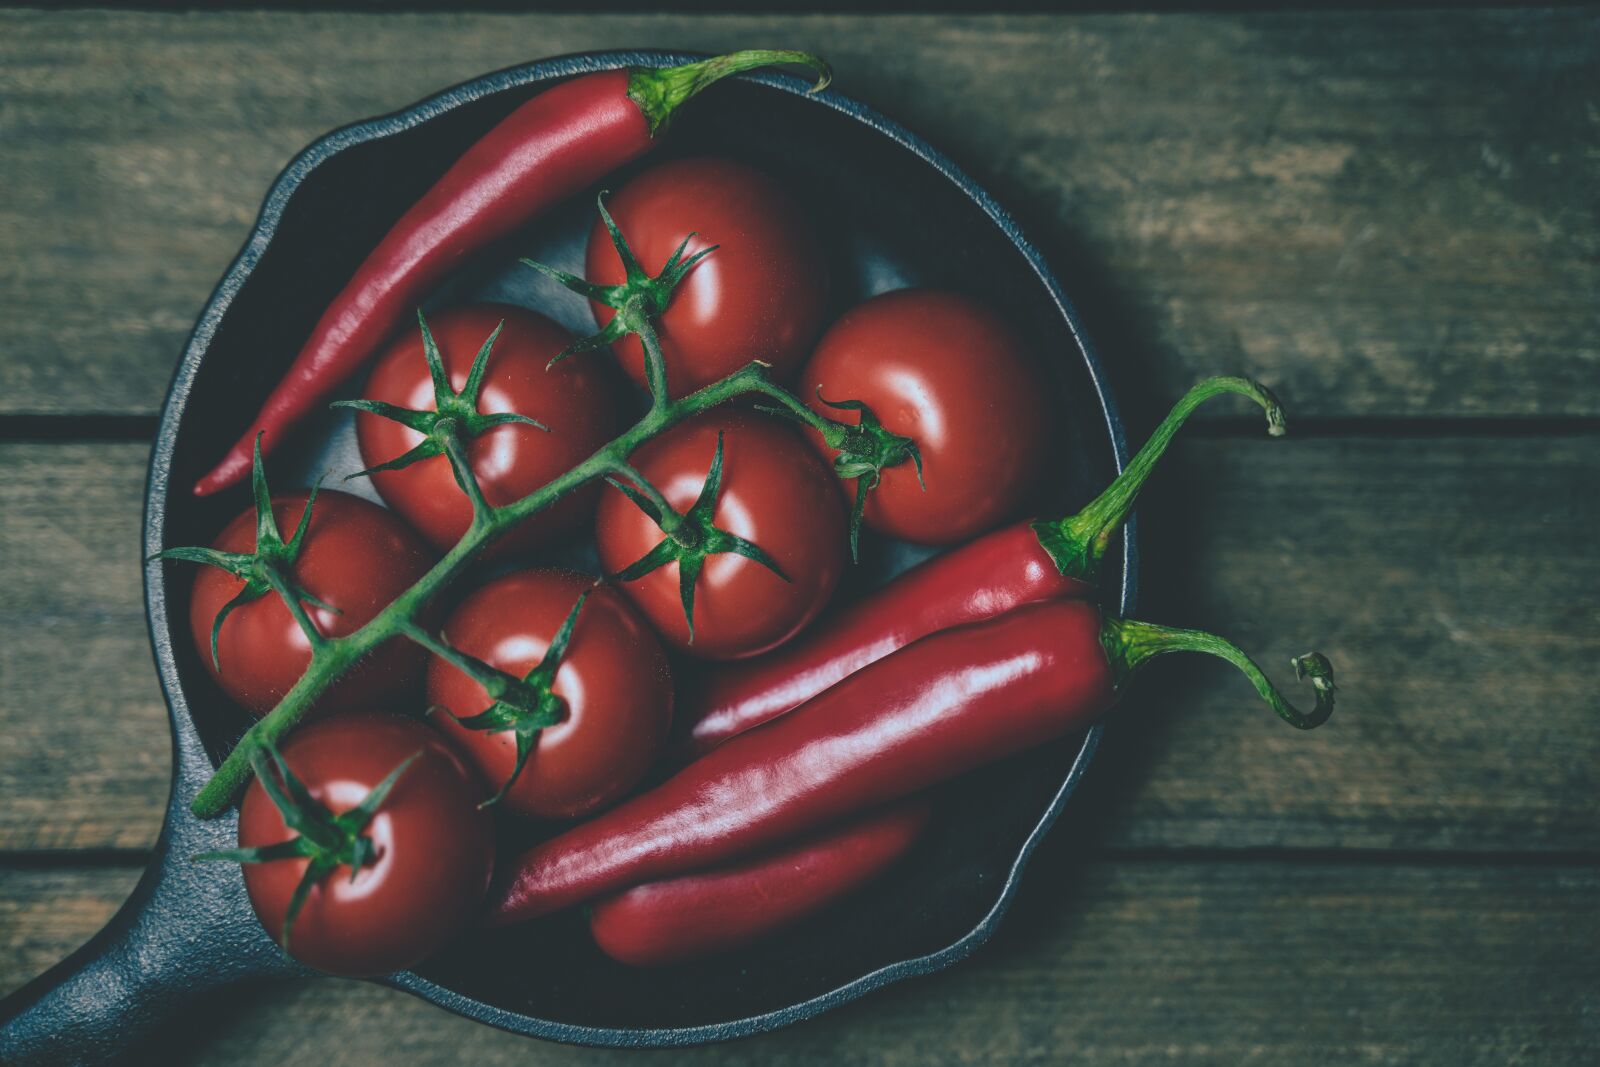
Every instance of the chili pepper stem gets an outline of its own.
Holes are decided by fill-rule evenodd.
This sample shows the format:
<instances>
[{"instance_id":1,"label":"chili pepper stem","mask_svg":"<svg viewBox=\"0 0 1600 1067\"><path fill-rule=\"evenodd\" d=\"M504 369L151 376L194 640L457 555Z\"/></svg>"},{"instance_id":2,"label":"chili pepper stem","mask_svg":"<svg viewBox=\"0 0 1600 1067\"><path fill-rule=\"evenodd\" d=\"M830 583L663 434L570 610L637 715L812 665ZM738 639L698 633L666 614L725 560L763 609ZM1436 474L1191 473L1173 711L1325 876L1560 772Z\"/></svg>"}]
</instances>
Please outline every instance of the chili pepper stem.
<instances>
[{"instance_id":1,"label":"chili pepper stem","mask_svg":"<svg viewBox=\"0 0 1600 1067\"><path fill-rule=\"evenodd\" d=\"M831 82L831 67L818 57L804 52L785 50L743 50L671 68L631 68L629 74L628 96L639 108L645 118L652 136L658 135L681 106L709 86L728 76L765 66L798 65L810 67L818 74L810 93L821 91Z\"/></svg>"},{"instance_id":2,"label":"chili pepper stem","mask_svg":"<svg viewBox=\"0 0 1600 1067\"><path fill-rule=\"evenodd\" d=\"M1316 705L1310 712L1303 712L1285 698L1251 659L1232 643L1216 635L1201 631L1166 627L1135 620L1108 618L1102 624L1101 641L1112 666L1117 689L1121 690L1139 667L1156 656L1176 652L1201 652L1221 658L1238 668L1279 716L1294 727L1305 731L1326 722L1334 708L1336 688L1331 663L1321 653L1311 652L1291 660L1298 679L1309 679L1316 692Z\"/></svg>"},{"instance_id":3,"label":"chili pepper stem","mask_svg":"<svg viewBox=\"0 0 1600 1067\"><path fill-rule=\"evenodd\" d=\"M1072 516L1032 524L1041 544L1063 575L1093 583L1112 537L1129 516L1152 471L1179 430L1198 406L1215 397L1230 393L1246 396L1260 405L1266 414L1269 435L1276 437L1286 433L1285 415L1275 395L1262 384L1243 377L1215 376L1202 381L1190 389L1171 410L1121 474L1094 501Z\"/></svg>"},{"instance_id":4,"label":"chili pepper stem","mask_svg":"<svg viewBox=\"0 0 1600 1067\"><path fill-rule=\"evenodd\" d=\"M409 624L439 592L454 581L488 545L532 515L546 509L576 489L615 470L642 443L666 429L737 396L765 390L767 368L755 362L724 379L684 397L650 409L637 423L575 467L514 504L488 508L456 545L416 583L360 629L342 637L328 638L315 649L307 670L272 711L252 725L191 803L191 810L201 818L216 817L226 810L251 776L250 758L265 744L274 744L305 716L318 696L349 668L390 639L404 635Z\"/></svg>"}]
</instances>

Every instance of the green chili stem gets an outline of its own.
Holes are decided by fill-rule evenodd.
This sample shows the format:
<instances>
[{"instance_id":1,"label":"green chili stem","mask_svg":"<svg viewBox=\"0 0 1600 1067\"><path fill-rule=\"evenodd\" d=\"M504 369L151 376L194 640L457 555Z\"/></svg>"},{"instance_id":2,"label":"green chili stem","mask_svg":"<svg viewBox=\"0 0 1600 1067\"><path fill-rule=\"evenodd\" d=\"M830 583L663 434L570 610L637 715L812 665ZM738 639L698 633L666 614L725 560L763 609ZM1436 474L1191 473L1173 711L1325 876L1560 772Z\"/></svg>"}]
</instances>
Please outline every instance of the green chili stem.
<instances>
[{"instance_id":1,"label":"green chili stem","mask_svg":"<svg viewBox=\"0 0 1600 1067\"><path fill-rule=\"evenodd\" d=\"M1304 713L1283 696L1254 661L1229 641L1208 632L1167 627L1135 620L1107 618L1102 625L1102 642L1113 669L1116 685L1119 690L1140 666L1154 657L1175 652L1198 652L1218 657L1232 664L1244 674L1260 695L1282 719L1298 729L1307 730L1317 727L1328 719L1334 708L1336 689L1331 665L1324 655L1313 651L1290 661L1298 677L1310 680L1316 692L1316 705L1312 711Z\"/></svg>"},{"instance_id":2,"label":"green chili stem","mask_svg":"<svg viewBox=\"0 0 1600 1067\"><path fill-rule=\"evenodd\" d=\"M1179 429L1199 406L1215 397L1230 393L1246 396L1260 405L1266 414L1270 436L1282 436L1286 431L1285 415L1276 397L1262 384L1242 377L1216 376L1199 382L1175 405L1117 479L1093 501L1077 513L1062 519L1037 521L1032 527L1061 574L1092 583L1112 537L1128 518L1149 477Z\"/></svg>"},{"instance_id":3,"label":"green chili stem","mask_svg":"<svg viewBox=\"0 0 1600 1067\"><path fill-rule=\"evenodd\" d=\"M808 53L785 50L744 50L675 67L630 69L628 95L640 109L653 136L659 133L679 107L709 86L725 77L760 67L778 65L801 65L809 67L818 74L811 93L824 89L831 79L831 70L826 62Z\"/></svg>"}]
</instances>

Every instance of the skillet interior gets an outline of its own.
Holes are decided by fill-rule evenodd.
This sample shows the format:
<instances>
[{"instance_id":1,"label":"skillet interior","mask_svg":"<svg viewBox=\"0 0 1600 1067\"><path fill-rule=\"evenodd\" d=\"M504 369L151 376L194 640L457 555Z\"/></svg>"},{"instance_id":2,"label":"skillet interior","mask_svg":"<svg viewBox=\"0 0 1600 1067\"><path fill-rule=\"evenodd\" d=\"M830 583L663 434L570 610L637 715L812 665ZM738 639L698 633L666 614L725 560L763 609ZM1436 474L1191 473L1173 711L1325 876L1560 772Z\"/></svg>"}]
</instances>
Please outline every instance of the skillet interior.
<instances>
[{"instance_id":1,"label":"skillet interior","mask_svg":"<svg viewBox=\"0 0 1600 1067\"><path fill-rule=\"evenodd\" d=\"M1091 731L955 783L942 791L936 829L891 876L822 917L749 951L690 966L640 972L611 963L589 943L579 915L467 940L417 973L399 976L391 983L494 1025L547 1037L603 1044L671 1044L733 1036L801 1019L896 978L937 969L965 956L992 933L1035 839L1053 820L1092 752L1099 731ZM808 99L796 79L765 75L720 86L685 112L664 150L653 155L720 154L747 160L779 177L805 203L830 254L835 312L872 293L909 284L949 286L975 293L1000 308L1028 342L1061 405L1053 491L1038 504L1053 511L1081 503L1120 466L1120 427L1071 311L1036 255L982 191L940 155L869 110L832 94ZM609 52L549 61L477 79L397 115L341 130L302 153L276 185L252 239L211 300L175 379L152 466L149 536L164 545L205 543L248 502L244 489L197 501L186 488L223 451L287 365L323 307L382 233L469 143L552 78L627 62L664 64L687 57ZM594 215L592 192L553 212L435 295L432 305L486 298L536 308L580 332L594 328L585 304L515 262L523 254L581 273L583 243ZM250 722L213 687L184 634L189 572L176 566L154 576L148 592L160 666L180 735L196 732L213 765ZM349 420L331 414L304 428L301 444L268 464L274 487L284 488L330 470L330 484L359 467ZM864 540L864 557L840 599L880 583L927 553L924 549ZM1131 547L1107 583L1131 607ZM207 768L179 768L179 785ZM574 549L562 558L583 565L586 552Z\"/></svg>"}]
</instances>

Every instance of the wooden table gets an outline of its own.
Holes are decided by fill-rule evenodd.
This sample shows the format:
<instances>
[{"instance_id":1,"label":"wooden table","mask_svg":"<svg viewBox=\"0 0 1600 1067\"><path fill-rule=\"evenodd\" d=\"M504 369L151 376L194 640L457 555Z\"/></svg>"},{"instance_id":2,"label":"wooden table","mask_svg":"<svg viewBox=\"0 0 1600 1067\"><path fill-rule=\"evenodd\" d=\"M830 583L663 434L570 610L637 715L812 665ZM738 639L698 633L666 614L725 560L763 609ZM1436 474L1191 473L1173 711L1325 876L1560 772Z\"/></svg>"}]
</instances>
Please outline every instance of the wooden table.
<instances>
[{"instance_id":1,"label":"wooden table","mask_svg":"<svg viewBox=\"0 0 1600 1067\"><path fill-rule=\"evenodd\" d=\"M109 916L134 882L157 830L168 777L166 726L142 623L137 530L148 441L167 380L197 310L246 233L268 181L301 145L335 125L399 107L445 84L542 55L635 44L716 50L772 41L828 55L841 85L951 151L1022 218L1080 304L1138 437L1184 386L1206 371L1243 371L1278 385L1294 417L1290 439L1268 442L1253 419L1217 409L1177 451L1143 510L1145 616L1224 631L1278 663L1313 640L1338 663L1344 702L1327 729L1300 736L1266 715L1228 668L1187 662L1157 672L1125 710L996 943L953 971L894 988L813 1023L732 1046L659 1055L652 1062L881 1063L1594 1063L1600 1049L1600 368L1600 15L1566 9L1522 12L797 16L0 12L0 988L12 989L80 943ZM173 1058L203 1064L612 1062L616 1055L528 1043L366 984L327 982L251 991L188 1023Z\"/></svg>"}]
</instances>

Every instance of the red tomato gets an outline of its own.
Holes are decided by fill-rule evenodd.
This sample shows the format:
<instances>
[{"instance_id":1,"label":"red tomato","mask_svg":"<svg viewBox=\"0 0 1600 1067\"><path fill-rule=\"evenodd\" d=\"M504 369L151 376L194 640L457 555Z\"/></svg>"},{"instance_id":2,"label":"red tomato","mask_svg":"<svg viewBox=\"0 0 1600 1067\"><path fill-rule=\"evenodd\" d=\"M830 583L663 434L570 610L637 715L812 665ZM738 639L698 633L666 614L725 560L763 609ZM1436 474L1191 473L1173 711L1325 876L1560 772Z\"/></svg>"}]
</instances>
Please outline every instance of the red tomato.
<instances>
[{"instance_id":1,"label":"red tomato","mask_svg":"<svg viewBox=\"0 0 1600 1067\"><path fill-rule=\"evenodd\" d=\"M565 719L542 730L527 763L500 803L515 814L542 819L574 819L615 801L642 778L664 743L671 720L673 688L666 656L655 635L622 596L609 587L594 588L593 577L562 569L542 568L505 574L473 592L453 613L443 630L454 647L521 679L539 665L579 596L589 591L550 689L567 703ZM498 790L512 776L518 747L514 731L489 732L465 728L455 720L480 714L493 703L486 692L463 672L437 658L431 660L427 681L429 702L443 709L431 719L476 764L492 787Z\"/></svg>"},{"instance_id":2,"label":"red tomato","mask_svg":"<svg viewBox=\"0 0 1600 1067\"><path fill-rule=\"evenodd\" d=\"M1048 450L1050 409L1045 399L1046 385L1032 369L1019 340L997 314L967 296L949 292L909 289L880 294L849 311L826 332L802 374L798 393L814 411L839 421L856 423L859 414L829 407L819 399L864 401L888 431L913 438L923 457L925 492L910 461L887 469L867 499L863 524L890 536L924 544L956 543L997 526L1023 508L1043 472ZM812 443L830 460L837 454L811 433Z\"/></svg>"},{"instance_id":3,"label":"red tomato","mask_svg":"<svg viewBox=\"0 0 1600 1067\"><path fill-rule=\"evenodd\" d=\"M310 617L326 637L344 636L361 627L421 577L433 563L432 553L396 515L366 500L330 489L317 495L304 543L288 577L292 583L339 613L305 603ZM211 632L218 613L245 586L243 581L216 567L198 569L190 604L191 634L204 666L230 697L257 715L269 711L305 672L311 657L309 642L280 597L270 592L233 610L222 624L217 645L220 673L211 662ZM325 691L316 706L319 712L395 701L415 702L423 678L423 650L402 637L387 642ZM251 553L256 546L256 518L253 508L233 519L212 545L226 552ZM292 536L310 495L304 490L272 495L274 518L285 540Z\"/></svg>"},{"instance_id":4,"label":"red tomato","mask_svg":"<svg viewBox=\"0 0 1600 1067\"><path fill-rule=\"evenodd\" d=\"M714 245L720 246L692 269L674 292L669 308L654 324L664 350L670 394L677 398L731 374L757 358L772 363L776 380L792 380L822 325L827 286L826 266L812 226L793 199L772 179L744 164L724 159L683 159L658 165L637 176L605 203L639 263L654 277L689 234L695 233L684 256ZM590 281L613 286L626 280L622 263L604 226L597 222L588 243L586 275ZM631 334L614 346L625 370L642 387L647 386L642 344ZM595 303L594 312L602 327L611 321L614 309Z\"/></svg>"},{"instance_id":5,"label":"red tomato","mask_svg":"<svg viewBox=\"0 0 1600 1067\"><path fill-rule=\"evenodd\" d=\"M822 611L842 572L847 554L847 513L834 475L790 426L750 412L719 409L681 425L642 446L629 460L679 514L689 512L706 481L721 431L724 436L724 471L712 519L717 528L760 546L791 581L785 581L759 562L730 552L708 556L694 589L694 642L690 641L679 590L679 566L675 561L620 586L673 647L705 659L733 659L756 655L788 640ZM619 491L606 488L597 513L597 540L601 563L608 573L618 573L653 549L665 537L654 521Z\"/></svg>"},{"instance_id":6,"label":"red tomato","mask_svg":"<svg viewBox=\"0 0 1600 1067\"><path fill-rule=\"evenodd\" d=\"M534 312L506 305L482 304L452 308L427 319L454 391L464 388L475 355L503 319L504 325L489 358L477 409L483 414L514 412L540 421L550 432L526 425L502 425L485 431L467 444L468 457L490 504L500 507L522 498L590 456L621 430L621 400L617 381L602 363L578 357L547 368L548 362L574 340L559 325ZM468 528L472 515L470 502L455 481L447 456L430 457L398 470L374 472L371 480L383 499L443 551L454 545ZM436 411L435 397L419 328L409 329L382 355L362 395L410 410ZM591 515L597 492L593 487L577 492L529 520L501 542L511 549L536 547L579 531ZM422 441L422 434L402 424L364 412L355 418L363 463L371 467L399 457Z\"/></svg>"},{"instance_id":7,"label":"red tomato","mask_svg":"<svg viewBox=\"0 0 1600 1067\"><path fill-rule=\"evenodd\" d=\"M492 816L478 807L485 794L482 783L438 735L419 722L392 716L362 713L334 716L301 728L281 748L283 760L316 800L334 816L357 806L387 775L415 755L362 831L375 844L374 861L352 873L349 866L337 866L313 888L292 925L288 947L295 958L322 971L347 976L381 975L412 967L442 948L464 927L482 901L491 877L495 849ZM275 939L280 937L291 898L309 863L299 857L242 865L245 883L254 911ZM257 779L250 785L240 806L238 841L243 849L269 846L296 837Z\"/></svg>"}]
</instances>

